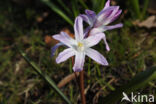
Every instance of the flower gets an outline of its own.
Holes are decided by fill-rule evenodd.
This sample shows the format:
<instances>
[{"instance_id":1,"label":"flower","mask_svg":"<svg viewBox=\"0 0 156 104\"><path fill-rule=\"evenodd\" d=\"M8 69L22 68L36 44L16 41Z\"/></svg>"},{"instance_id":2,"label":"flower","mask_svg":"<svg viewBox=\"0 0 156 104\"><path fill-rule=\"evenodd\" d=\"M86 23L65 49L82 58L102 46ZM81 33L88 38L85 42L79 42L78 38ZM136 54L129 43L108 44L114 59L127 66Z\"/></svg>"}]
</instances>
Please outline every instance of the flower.
<instances>
[{"instance_id":1,"label":"flower","mask_svg":"<svg viewBox=\"0 0 156 104\"><path fill-rule=\"evenodd\" d=\"M75 62L73 68L74 72L79 72L84 69L83 68L85 60L85 56L87 55L88 56L92 59L96 61L98 63L104 65L108 65L108 63L106 59L97 51L91 48L93 46L99 43L100 41L103 37L104 36L100 33L94 34L96 35L90 36L85 38L83 30L83 22L82 18L78 16L75 20L74 29L75 35L75 39L72 38L64 32L62 32L59 34L54 35L53 38L59 41L67 46L68 48L64 50L64 51L60 53L56 59L56 61L58 64L65 61L69 58L73 56L75 56Z\"/></svg>"},{"instance_id":2,"label":"flower","mask_svg":"<svg viewBox=\"0 0 156 104\"><path fill-rule=\"evenodd\" d=\"M120 23L115 25L110 26L106 26L118 18L118 17L121 13L123 11L119 9L119 6L110 6L110 0L108 0L105 5L103 9L96 15L94 11L89 10L85 10L85 13L87 14L83 14L79 15L83 18L83 20L89 24L89 26L85 31L85 35L87 35L89 33L90 36L95 34L97 33L101 33L107 30L111 30L117 28L119 28L123 26L124 25ZM108 45L105 39L104 41L106 44L106 49L109 51L110 50Z\"/></svg>"}]
</instances>

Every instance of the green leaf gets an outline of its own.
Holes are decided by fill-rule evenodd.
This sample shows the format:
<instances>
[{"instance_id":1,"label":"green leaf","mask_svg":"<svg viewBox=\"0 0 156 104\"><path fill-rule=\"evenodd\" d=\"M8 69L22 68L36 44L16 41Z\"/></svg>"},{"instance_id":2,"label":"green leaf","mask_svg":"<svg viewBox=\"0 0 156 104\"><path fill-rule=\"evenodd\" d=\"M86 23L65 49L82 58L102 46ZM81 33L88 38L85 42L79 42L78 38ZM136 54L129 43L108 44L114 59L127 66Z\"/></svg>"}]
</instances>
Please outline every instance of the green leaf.
<instances>
[{"instance_id":1,"label":"green leaf","mask_svg":"<svg viewBox=\"0 0 156 104\"><path fill-rule=\"evenodd\" d=\"M69 8L68 9L68 5L67 7L64 2L61 0L57 0L57 1L63 8L64 9L70 14L71 14L71 12Z\"/></svg>"},{"instance_id":2,"label":"green leaf","mask_svg":"<svg viewBox=\"0 0 156 104\"><path fill-rule=\"evenodd\" d=\"M83 1L85 0L79 0L79 1L81 4L85 9L89 9L85 2Z\"/></svg>"},{"instance_id":3,"label":"green leaf","mask_svg":"<svg viewBox=\"0 0 156 104\"><path fill-rule=\"evenodd\" d=\"M105 104L116 104L117 101L121 100L122 96L122 92L125 92L126 94L130 94L129 93L134 91L140 88L145 87L146 84L147 86L148 82L149 82L155 79L156 79L156 67L151 67L153 68L150 68L142 72L141 72L134 77L129 83L124 85L117 89L113 92L109 94L109 95L104 98L99 99L99 102L105 102Z\"/></svg>"},{"instance_id":4,"label":"green leaf","mask_svg":"<svg viewBox=\"0 0 156 104\"><path fill-rule=\"evenodd\" d=\"M92 7L92 9L97 13L101 11L104 7L105 3L105 0L93 0L91 1L93 9Z\"/></svg>"},{"instance_id":5,"label":"green leaf","mask_svg":"<svg viewBox=\"0 0 156 104\"><path fill-rule=\"evenodd\" d=\"M144 19L145 15L146 14L148 5L150 0L145 0L144 5L142 12L142 16L141 19Z\"/></svg>"},{"instance_id":6,"label":"green leaf","mask_svg":"<svg viewBox=\"0 0 156 104\"><path fill-rule=\"evenodd\" d=\"M23 57L34 70L48 83L60 96L61 98L62 96L62 98L67 104L71 104L70 100L67 98L57 86L53 80L51 80L51 78L47 75L43 73L42 72L38 66L37 68L37 65L26 56L26 54L19 49L20 54L23 56Z\"/></svg>"},{"instance_id":7,"label":"green leaf","mask_svg":"<svg viewBox=\"0 0 156 104\"><path fill-rule=\"evenodd\" d=\"M104 7L106 2L104 1L106 0L100 0L100 4L98 5L100 5L98 11L99 13Z\"/></svg>"},{"instance_id":8,"label":"green leaf","mask_svg":"<svg viewBox=\"0 0 156 104\"><path fill-rule=\"evenodd\" d=\"M142 18L141 17L140 9L139 0L128 0L131 2L131 6L132 6L134 10L133 10L138 19Z\"/></svg>"},{"instance_id":9,"label":"green leaf","mask_svg":"<svg viewBox=\"0 0 156 104\"><path fill-rule=\"evenodd\" d=\"M98 5L99 1L100 0L91 0L92 6L92 8L97 14L98 10L97 12L98 8L96 8L101 6Z\"/></svg>"},{"instance_id":10,"label":"green leaf","mask_svg":"<svg viewBox=\"0 0 156 104\"><path fill-rule=\"evenodd\" d=\"M72 10L74 14L75 19L79 14L80 10L79 12L78 5L78 1L76 0L72 0L71 4L72 2Z\"/></svg>"},{"instance_id":11,"label":"green leaf","mask_svg":"<svg viewBox=\"0 0 156 104\"><path fill-rule=\"evenodd\" d=\"M48 6L55 12L59 15L71 25L73 26L73 22L72 21L61 9L57 7L54 3L50 2L50 0L41 0L42 2Z\"/></svg>"}]
</instances>

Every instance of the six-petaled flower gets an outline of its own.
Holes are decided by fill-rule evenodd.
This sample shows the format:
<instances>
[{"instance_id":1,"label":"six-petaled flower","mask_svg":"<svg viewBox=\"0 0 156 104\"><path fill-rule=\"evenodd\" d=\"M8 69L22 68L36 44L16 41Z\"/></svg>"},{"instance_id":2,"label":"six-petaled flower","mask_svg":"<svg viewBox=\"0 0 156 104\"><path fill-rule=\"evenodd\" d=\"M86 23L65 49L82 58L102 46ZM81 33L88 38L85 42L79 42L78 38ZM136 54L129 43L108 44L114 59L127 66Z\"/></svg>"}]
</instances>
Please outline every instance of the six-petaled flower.
<instances>
[{"instance_id":1,"label":"six-petaled flower","mask_svg":"<svg viewBox=\"0 0 156 104\"><path fill-rule=\"evenodd\" d=\"M103 39L106 46L106 50L109 51L110 49L108 43L107 43L105 34L103 32L107 30L111 30L117 28L119 28L123 26L121 23L114 25L110 26L109 24L111 23L118 18L122 11L122 10L119 9L119 6L110 6L110 0L108 0L106 3L104 8L96 15L94 11L88 10L85 11L86 14L82 14L75 19L74 29L75 35L75 39L72 38L64 32L62 32L59 34L53 36L53 38L61 42L57 44L53 47L52 48L52 57L59 46L63 45L67 47L64 51L60 53L56 59L56 62L59 63L66 61L69 58L75 56L75 62L73 67L73 71L78 72L84 69L83 68L85 60L85 56L89 56L90 58L94 60L98 63L104 65L108 65L108 63L106 59L97 51L91 48L92 47L99 43L101 39ZM89 25L85 30L84 32L83 27L83 21L87 22Z\"/></svg>"},{"instance_id":2,"label":"six-petaled flower","mask_svg":"<svg viewBox=\"0 0 156 104\"><path fill-rule=\"evenodd\" d=\"M88 36L90 37L85 38L83 30L83 22L81 17L77 17L75 21L74 28L75 35L75 39L72 38L64 32L62 32L59 34L53 36L53 38L59 41L67 46L68 48L64 50L64 51L60 53L56 59L56 62L59 63L66 61L69 58L73 56L75 56L75 62L73 68L73 69L75 72L79 72L79 71L83 70L84 63L85 61L85 57L86 55L90 57L90 58L94 60L98 63L104 65L108 65L108 63L106 59L97 51L91 48L93 46L99 43L100 41L103 37L101 33L94 34L93 36Z\"/></svg>"},{"instance_id":3,"label":"six-petaled flower","mask_svg":"<svg viewBox=\"0 0 156 104\"><path fill-rule=\"evenodd\" d=\"M96 15L97 14L93 11L89 10L85 10L85 13L87 14L83 14L79 15L83 18L83 20L89 24L89 25L85 31L85 35L88 35L89 33L90 36L95 34L98 33L103 33L103 34L105 38L105 35L103 32L107 30L111 30L117 28L119 28L123 26L121 23L114 25L110 26L106 26L111 23L118 18L122 11L122 10L119 9L119 6L110 6L110 0L108 0L106 3L104 8ZM110 49L104 37L103 39L104 40L106 47L107 51L111 50Z\"/></svg>"}]
</instances>

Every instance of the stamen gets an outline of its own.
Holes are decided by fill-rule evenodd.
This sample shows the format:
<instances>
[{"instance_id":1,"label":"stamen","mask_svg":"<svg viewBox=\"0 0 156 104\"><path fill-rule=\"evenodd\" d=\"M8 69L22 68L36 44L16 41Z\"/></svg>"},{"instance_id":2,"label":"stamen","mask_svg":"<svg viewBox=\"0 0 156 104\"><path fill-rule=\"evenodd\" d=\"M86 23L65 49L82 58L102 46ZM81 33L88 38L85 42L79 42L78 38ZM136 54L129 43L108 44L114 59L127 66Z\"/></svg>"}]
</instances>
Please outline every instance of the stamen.
<instances>
[{"instance_id":1,"label":"stamen","mask_svg":"<svg viewBox=\"0 0 156 104\"><path fill-rule=\"evenodd\" d=\"M78 47L79 52L80 51L84 51L84 44L80 42L78 42L78 46L77 44Z\"/></svg>"},{"instance_id":2,"label":"stamen","mask_svg":"<svg viewBox=\"0 0 156 104\"><path fill-rule=\"evenodd\" d=\"M79 42L78 41L78 46L79 48L83 47L83 44Z\"/></svg>"}]
</instances>

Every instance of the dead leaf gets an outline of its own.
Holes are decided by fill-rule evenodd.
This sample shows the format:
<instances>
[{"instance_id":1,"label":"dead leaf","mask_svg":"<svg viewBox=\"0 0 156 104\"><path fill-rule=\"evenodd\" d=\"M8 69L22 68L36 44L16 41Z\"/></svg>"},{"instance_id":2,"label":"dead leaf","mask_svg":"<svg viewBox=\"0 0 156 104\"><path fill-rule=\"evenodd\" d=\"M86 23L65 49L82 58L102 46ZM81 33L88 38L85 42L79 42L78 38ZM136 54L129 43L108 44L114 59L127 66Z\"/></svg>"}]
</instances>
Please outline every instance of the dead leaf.
<instances>
[{"instance_id":1,"label":"dead leaf","mask_svg":"<svg viewBox=\"0 0 156 104\"><path fill-rule=\"evenodd\" d=\"M59 87L57 88L60 88L64 86L72 80L75 79L75 73L73 73L69 75L64 78L59 82L57 86ZM76 72L76 75L79 76L79 72Z\"/></svg>"},{"instance_id":2,"label":"dead leaf","mask_svg":"<svg viewBox=\"0 0 156 104\"><path fill-rule=\"evenodd\" d=\"M149 7L148 12L152 14L156 14L156 10L152 9L150 9Z\"/></svg>"},{"instance_id":3,"label":"dead leaf","mask_svg":"<svg viewBox=\"0 0 156 104\"><path fill-rule=\"evenodd\" d=\"M74 38L74 34L72 33L71 32L68 28L65 28L61 30L65 32L71 37Z\"/></svg>"},{"instance_id":4,"label":"dead leaf","mask_svg":"<svg viewBox=\"0 0 156 104\"><path fill-rule=\"evenodd\" d=\"M140 27L144 27L149 28L156 27L156 16L153 15L153 16L148 17L147 19L141 22L138 20L132 23L135 25Z\"/></svg>"},{"instance_id":5,"label":"dead leaf","mask_svg":"<svg viewBox=\"0 0 156 104\"><path fill-rule=\"evenodd\" d=\"M155 3L156 5L156 0L149 0L148 11L148 12L152 14L156 14L156 8Z\"/></svg>"},{"instance_id":6,"label":"dead leaf","mask_svg":"<svg viewBox=\"0 0 156 104\"><path fill-rule=\"evenodd\" d=\"M53 38L51 37L53 36L46 35L44 41L45 39L45 42L47 46L51 46L57 44L59 42Z\"/></svg>"}]
</instances>

